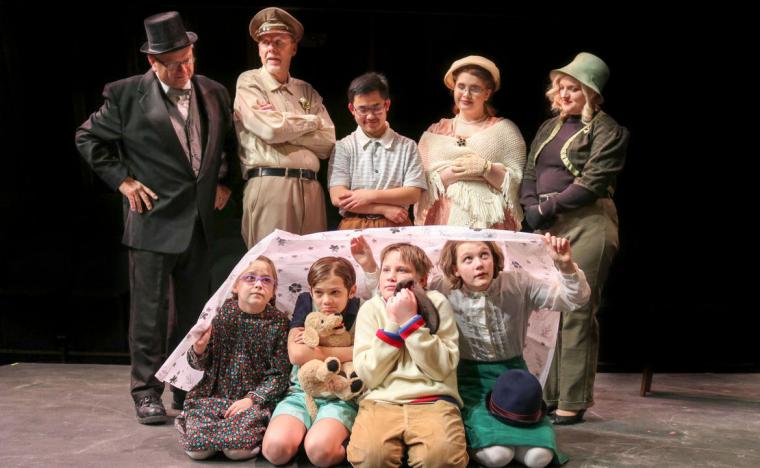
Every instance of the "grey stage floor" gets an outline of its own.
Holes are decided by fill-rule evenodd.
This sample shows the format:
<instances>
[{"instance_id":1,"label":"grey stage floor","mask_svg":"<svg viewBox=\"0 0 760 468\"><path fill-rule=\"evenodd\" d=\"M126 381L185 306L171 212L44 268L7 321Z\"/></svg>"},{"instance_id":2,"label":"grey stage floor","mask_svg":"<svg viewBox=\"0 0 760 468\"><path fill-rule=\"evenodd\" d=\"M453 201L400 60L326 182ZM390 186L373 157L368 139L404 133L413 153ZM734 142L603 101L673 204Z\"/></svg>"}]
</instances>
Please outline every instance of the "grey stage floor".
<instances>
[{"instance_id":1,"label":"grey stage floor","mask_svg":"<svg viewBox=\"0 0 760 468\"><path fill-rule=\"evenodd\" d=\"M587 422L576 426L556 428L560 448L572 458L567 467L642 466L663 466L760 467L760 374L654 374L653 395L643 398L638 397L640 374L600 374L597 381L597 404L587 414ZM260 457L254 461L232 462L220 457L204 462L192 462L180 449L173 425L144 426L137 423L128 390L129 375L127 366L104 365L20 364L0 367L0 467L97 466L109 467L188 466L271 466ZM308 466L295 461L291 466Z\"/></svg>"}]
</instances>

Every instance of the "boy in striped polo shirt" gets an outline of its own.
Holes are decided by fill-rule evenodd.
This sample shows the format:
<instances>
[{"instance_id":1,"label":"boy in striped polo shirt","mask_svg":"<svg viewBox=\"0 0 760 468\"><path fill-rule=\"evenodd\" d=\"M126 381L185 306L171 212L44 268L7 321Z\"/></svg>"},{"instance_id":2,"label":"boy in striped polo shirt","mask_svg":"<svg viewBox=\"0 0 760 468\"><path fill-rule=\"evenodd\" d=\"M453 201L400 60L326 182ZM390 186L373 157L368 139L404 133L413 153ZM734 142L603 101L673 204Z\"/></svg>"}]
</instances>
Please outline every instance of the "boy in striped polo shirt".
<instances>
[{"instance_id":1,"label":"boy in striped polo shirt","mask_svg":"<svg viewBox=\"0 0 760 468\"><path fill-rule=\"evenodd\" d=\"M357 229L382 227L410 226L409 206L417 202L423 190L427 189L423 167L415 141L401 135L392 130L387 121L387 115L390 105L388 81L383 75L372 72L359 76L351 82L348 91L349 109L358 125L356 130L336 143L328 168L328 184L331 200L343 217L338 229Z\"/></svg>"}]
</instances>

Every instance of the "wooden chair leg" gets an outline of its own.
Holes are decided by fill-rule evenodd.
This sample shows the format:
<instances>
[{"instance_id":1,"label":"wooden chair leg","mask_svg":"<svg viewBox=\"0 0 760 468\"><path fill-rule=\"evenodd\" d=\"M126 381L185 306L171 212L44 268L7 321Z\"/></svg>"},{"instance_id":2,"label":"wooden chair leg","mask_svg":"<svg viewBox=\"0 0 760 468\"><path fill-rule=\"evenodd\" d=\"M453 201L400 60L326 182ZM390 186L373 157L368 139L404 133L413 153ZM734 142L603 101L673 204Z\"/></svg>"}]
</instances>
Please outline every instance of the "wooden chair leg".
<instances>
[{"instance_id":1,"label":"wooden chair leg","mask_svg":"<svg viewBox=\"0 0 760 468\"><path fill-rule=\"evenodd\" d=\"M651 386L652 382L653 372L652 366L646 365L642 373L642 377L640 391L640 396L645 397L648 392L651 392Z\"/></svg>"}]
</instances>

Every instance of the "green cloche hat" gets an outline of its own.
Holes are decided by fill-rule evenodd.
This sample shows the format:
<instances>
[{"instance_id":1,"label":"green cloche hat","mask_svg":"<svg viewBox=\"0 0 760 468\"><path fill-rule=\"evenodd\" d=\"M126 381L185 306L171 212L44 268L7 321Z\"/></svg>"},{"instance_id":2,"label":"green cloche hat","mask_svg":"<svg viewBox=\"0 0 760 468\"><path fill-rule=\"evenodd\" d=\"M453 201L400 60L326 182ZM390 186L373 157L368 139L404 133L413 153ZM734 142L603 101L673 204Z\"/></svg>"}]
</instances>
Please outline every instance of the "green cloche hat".
<instances>
[{"instance_id":1,"label":"green cloche hat","mask_svg":"<svg viewBox=\"0 0 760 468\"><path fill-rule=\"evenodd\" d=\"M564 73L576 79L593 90L601 96L603 87L604 87L609 77L609 68L602 59L592 54L585 52L581 52L575 57L571 63L559 69L552 70L549 75L553 81L557 73Z\"/></svg>"}]
</instances>

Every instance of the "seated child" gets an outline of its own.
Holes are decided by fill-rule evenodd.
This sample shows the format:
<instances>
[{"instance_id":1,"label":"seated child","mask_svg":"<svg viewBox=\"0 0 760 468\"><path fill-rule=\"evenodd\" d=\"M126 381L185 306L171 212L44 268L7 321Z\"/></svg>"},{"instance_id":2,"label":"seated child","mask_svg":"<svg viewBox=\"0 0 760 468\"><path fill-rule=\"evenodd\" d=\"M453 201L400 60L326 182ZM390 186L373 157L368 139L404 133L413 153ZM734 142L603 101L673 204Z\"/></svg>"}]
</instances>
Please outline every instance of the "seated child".
<instances>
[{"instance_id":1,"label":"seated child","mask_svg":"<svg viewBox=\"0 0 760 468\"><path fill-rule=\"evenodd\" d=\"M409 466L464 467L468 461L464 429L459 409L462 403L457 390L456 369L459 358L458 335L451 306L443 295L435 291L428 291L427 295L438 310L440 321L437 332L433 335L417 311L416 299L408 288L395 293L396 283L410 278L424 287L431 264L423 250L408 243L390 244L382 251L379 279L379 293L361 307L357 318L353 361L356 371L369 390L361 402L347 451L348 460L354 467L400 466L405 452Z\"/></svg>"},{"instance_id":2,"label":"seated child","mask_svg":"<svg viewBox=\"0 0 760 468\"><path fill-rule=\"evenodd\" d=\"M359 299L354 296L356 292L356 274L352 265L346 259L335 257L325 257L316 261L310 268L307 279L311 291L303 293L298 297L288 336L288 352L294 368L291 375L292 385L286 397L277 406L263 440L263 454L267 460L276 465L284 464L294 457L303 441L307 456L313 465L322 466L335 465L345 460L345 449L343 444L349 436L357 411L356 402L333 399L315 398L318 408L317 417L312 420L307 409L304 393L297 379L298 367L313 359L323 359L333 356L344 362L352 360L352 346L308 348L303 339L305 318L311 312L316 310L326 313L342 314L345 327L351 332L359 309Z\"/></svg>"},{"instance_id":3,"label":"seated child","mask_svg":"<svg viewBox=\"0 0 760 468\"><path fill-rule=\"evenodd\" d=\"M569 241L546 234L545 239L548 252L561 273L560 281L548 282L537 279L520 269L504 271L504 257L500 247L495 242L465 241L447 241L442 250L439 265L447 280L431 286L447 296L453 308L460 334L460 347L461 359L457 372L460 392L464 403L463 418L472 457L479 464L488 467L506 466L513 458L528 467L543 467L551 462L560 463L567 459L557 452L554 430L548 418L542 415L540 420L528 427L505 424L487 410L486 397L501 374L510 369L527 369L522 353L531 312L538 309L569 312L582 306L589 301L590 290L584 274L573 262Z\"/></svg>"},{"instance_id":4,"label":"seated child","mask_svg":"<svg viewBox=\"0 0 760 468\"><path fill-rule=\"evenodd\" d=\"M175 425L181 435L180 441L187 454L194 459L205 459L220 450L229 458L237 460L251 458L257 455L272 410L287 388L290 365L287 358L287 316L274 307L274 294L277 284L276 268L268 257L260 256L238 277L233 288L233 297L225 301L209 327L188 353L188 359L192 367L205 371L202 380L188 393L184 408L175 420Z\"/></svg>"}]
</instances>

